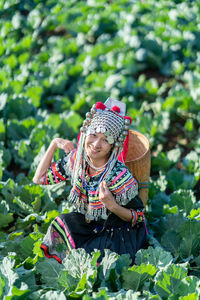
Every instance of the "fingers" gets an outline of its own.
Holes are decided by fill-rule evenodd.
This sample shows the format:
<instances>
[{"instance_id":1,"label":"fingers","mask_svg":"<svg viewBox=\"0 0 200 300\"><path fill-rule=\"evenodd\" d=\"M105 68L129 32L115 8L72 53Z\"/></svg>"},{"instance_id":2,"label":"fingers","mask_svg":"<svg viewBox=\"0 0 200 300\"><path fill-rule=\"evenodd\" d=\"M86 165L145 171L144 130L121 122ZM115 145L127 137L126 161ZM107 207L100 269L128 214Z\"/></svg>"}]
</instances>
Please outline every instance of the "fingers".
<instances>
[{"instance_id":1,"label":"fingers","mask_svg":"<svg viewBox=\"0 0 200 300\"><path fill-rule=\"evenodd\" d=\"M75 148L72 142L68 140L60 138L55 138L53 141L57 148L62 149L67 153L68 153L74 149Z\"/></svg>"},{"instance_id":2,"label":"fingers","mask_svg":"<svg viewBox=\"0 0 200 300\"><path fill-rule=\"evenodd\" d=\"M108 187L105 180L103 180L100 184L100 188L101 192L103 192L104 193L109 191Z\"/></svg>"},{"instance_id":3,"label":"fingers","mask_svg":"<svg viewBox=\"0 0 200 300\"><path fill-rule=\"evenodd\" d=\"M70 152L75 148L72 142L67 140L66 140L63 146L63 148L67 154L68 153Z\"/></svg>"},{"instance_id":4,"label":"fingers","mask_svg":"<svg viewBox=\"0 0 200 300\"><path fill-rule=\"evenodd\" d=\"M105 180L102 181L102 182L104 190L108 190L108 188L107 184Z\"/></svg>"},{"instance_id":5,"label":"fingers","mask_svg":"<svg viewBox=\"0 0 200 300\"><path fill-rule=\"evenodd\" d=\"M53 145L54 144L56 148L62 149L63 146L60 139L59 138L55 138L53 141Z\"/></svg>"},{"instance_id":6,"label":"fingers","mask_svg":"<svg viewBox=\"0 0 200 300\"><path fill-rule=\"evenodd\" d=\"M115 199L109 189L106 183L106 181L102 181L100 185L99 195L99 199L104 205L107 209L111 209L116 202L115 203Z\"/></svg>"},{"instance_id":7,"label":"fingers","mask_svg":"<svg viewBox=\"0 0 200 300\"><path fill-rule=\"evenodd\" d=\"M99 187L101 192L104 191L103 181L101 182Z\"/></svg>"}]
</instances>

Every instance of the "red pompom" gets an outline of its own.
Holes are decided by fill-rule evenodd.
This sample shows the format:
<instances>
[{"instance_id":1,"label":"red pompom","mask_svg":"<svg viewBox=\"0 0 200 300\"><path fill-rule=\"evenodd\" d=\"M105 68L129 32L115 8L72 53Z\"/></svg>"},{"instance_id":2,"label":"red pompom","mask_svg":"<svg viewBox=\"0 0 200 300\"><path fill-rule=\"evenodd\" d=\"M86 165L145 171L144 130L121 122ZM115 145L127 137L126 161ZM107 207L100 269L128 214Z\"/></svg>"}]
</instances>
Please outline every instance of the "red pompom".
<instances>
[{"instance_id":1,"label":"red pompom","mask_svg":"<svg viewBox=\"0 0 200 300\"><path fill-rule=\"evenodd\" d=\"M105 110L106 106L101 102L97 102L95 108L96 106L96 110L97 109Z\"/></svg>"},{"instance_id":2,"label":"red pompom","mask_svg":"<svg viewBox=\"0 0 200 300\"><path fill-rule=\"evenodd\" d=\"M120 108L118 106L114 106L113 108L112 106L112 110L118 113L120 113Z\"/></svg>"},{"instance_id":3,"label":"red pompom","mask_svg":"<svg viewBox=\"0 0 200 300\"><path fill-rule=\"evenodd\" d=\"M131 117L127 116L125 116L125 119L128 119L130 122L131 125L132 121Z\"/></svg>"}]
</instances>

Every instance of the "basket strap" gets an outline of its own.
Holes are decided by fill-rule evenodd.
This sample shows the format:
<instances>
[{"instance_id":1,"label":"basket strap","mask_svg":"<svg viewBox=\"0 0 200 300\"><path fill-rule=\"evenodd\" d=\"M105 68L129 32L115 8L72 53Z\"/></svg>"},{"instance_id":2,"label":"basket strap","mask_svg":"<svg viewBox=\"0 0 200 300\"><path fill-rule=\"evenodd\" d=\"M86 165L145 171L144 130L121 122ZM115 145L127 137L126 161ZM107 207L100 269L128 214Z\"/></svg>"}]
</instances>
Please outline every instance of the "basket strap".
<instances>
[{"instance_id":1,"label":"basket strap","mask_svg":"<svg viewBox=\"0 0 200 300\"><path fill-rule=\"evenodd\" d=\"M138 182L139 189L145 188L149 189L150 187L150 182Z\"/></svg>"}]
</instances>

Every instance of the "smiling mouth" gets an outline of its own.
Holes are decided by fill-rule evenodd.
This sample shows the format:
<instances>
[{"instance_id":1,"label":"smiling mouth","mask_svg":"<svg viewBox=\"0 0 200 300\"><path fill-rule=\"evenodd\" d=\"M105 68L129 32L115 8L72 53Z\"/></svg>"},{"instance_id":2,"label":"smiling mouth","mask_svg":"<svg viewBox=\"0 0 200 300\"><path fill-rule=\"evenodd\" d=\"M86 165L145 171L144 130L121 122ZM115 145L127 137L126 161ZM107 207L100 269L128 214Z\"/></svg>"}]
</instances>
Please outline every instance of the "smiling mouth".
<instances>
[{"instance_id":1,"label":"smiling mouth","mask_svg":"<svg viewBox=\"0 0 200 300\"><path fill-rule=\"evenodd\" d=\"M90 147L90 149L92 153L97 153L101 151L99 150L94 150L94 149Z\"/></svg>"}]
</instances>

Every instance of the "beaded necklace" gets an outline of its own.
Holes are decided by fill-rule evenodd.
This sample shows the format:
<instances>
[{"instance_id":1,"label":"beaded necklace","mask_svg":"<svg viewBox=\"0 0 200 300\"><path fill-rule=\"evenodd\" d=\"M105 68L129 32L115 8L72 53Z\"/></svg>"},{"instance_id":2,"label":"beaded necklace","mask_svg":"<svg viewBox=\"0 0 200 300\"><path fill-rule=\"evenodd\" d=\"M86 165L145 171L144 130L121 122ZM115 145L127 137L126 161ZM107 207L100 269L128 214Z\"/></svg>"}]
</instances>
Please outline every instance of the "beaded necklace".
<instances>
[{"instance_id":1,"label":"beaded necklace","mask_svg":"<svg viewBox=\"0 0 200 300\"><path fill-rule=\"evenodd\" d=\"M89 179L87 183L87 174L85 177L85 173L83 176L83 172L81 177L83 186L88 193L88 190L93 191L97 190L97 188L99 184L99 182L101 182L102 181L105 174L108 168L109 164L107 164L105 168L102 172L100 172L98 173L102 175L101 176L98 181L91 186L90 184L90 186L88 185L89 181ZM94 176L95 175L91 175L90 177ZM94 174L97 175L99 174Z\"/></svg>"},{"instance_id":2,"label":"beaded necklace","mask_svg":"<svg viewBox=\"0 0 200 300\"><path fill-rule=\"evenodd\" d=\"M86 174L85 179L87 183L88 183L91 177L99 175L103 170L103 169L100 171L90 175L89 172L89 166L90 168L89 164L86 171Z\"/></svg>"}]
</instances>

